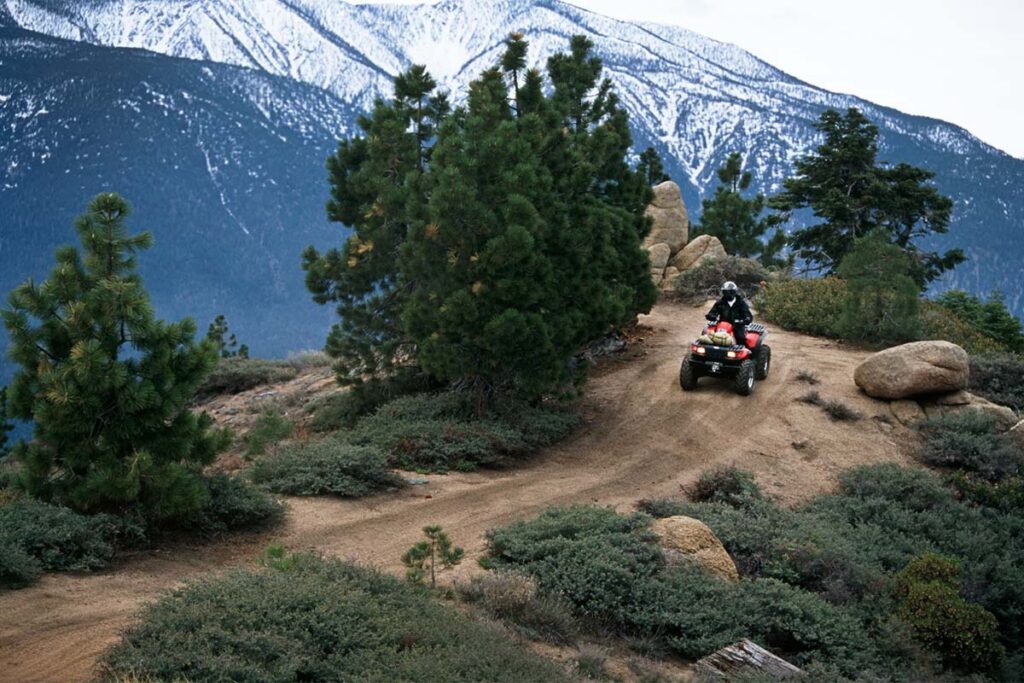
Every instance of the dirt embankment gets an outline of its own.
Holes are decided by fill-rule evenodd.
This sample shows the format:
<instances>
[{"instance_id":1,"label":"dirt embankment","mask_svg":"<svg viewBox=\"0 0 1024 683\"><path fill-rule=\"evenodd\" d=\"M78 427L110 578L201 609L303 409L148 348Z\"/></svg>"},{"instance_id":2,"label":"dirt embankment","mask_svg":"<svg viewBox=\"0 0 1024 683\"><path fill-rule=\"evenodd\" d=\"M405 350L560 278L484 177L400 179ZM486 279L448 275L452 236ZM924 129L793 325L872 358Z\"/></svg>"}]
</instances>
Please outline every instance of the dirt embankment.
<instances>
[{"instance_id":1,"label":"dirt embankment","mask_svg":"<svg viewBox=\"0 0 1024 683\"><path fill-rule=\"evenodd\" d=\"M605 360L586 387L585 425L571 438L514 470L431 476L428 483L361 501L289 498L290 512L285 526L267 535L236 538L225 543L132 554L111 570L91 575L50 575L29 589L0 594L0 679L7 681L71 681L88 679L98 656L132 620L142 605L190 578L253 561L269 540L281 541L292 550L311 549L400 572L400 554L419 538L421 526L437 522L467 551L468 559L456 570L462 574L479 571L474 560L484 551L484 531L557 504L594 503L628 509L640 498L676 495L706 467L729 463L754 472L766 493L787 504L797 503L831 487L840 471L855 465L885 461L908 462L900 447L908 442L908 432L874 416L887 415L886 406L861 395L852 382L853 367L868 354L825 340L771 329L769 340L774 350L772 375L746 399L733 393L727 384L703 379L697 392L683 394L678 385L678 367L685 345L701 326L703 309L663 302L642 322L654 330L646 339L643 353ZM865 414L858 422L833 422L818 408L795 400L810 388L795 378L798 370L812 371L822 380L817 388L824 397L839 400Z\"/></svg>"}]
</instances>

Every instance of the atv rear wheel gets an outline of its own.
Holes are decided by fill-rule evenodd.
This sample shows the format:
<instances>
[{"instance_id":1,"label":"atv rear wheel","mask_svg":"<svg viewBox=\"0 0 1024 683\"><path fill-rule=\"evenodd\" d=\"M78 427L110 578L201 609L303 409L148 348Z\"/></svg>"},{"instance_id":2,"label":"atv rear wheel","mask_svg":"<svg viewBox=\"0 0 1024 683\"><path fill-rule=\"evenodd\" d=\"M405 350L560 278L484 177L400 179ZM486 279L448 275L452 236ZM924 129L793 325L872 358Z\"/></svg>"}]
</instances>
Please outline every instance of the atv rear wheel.
<instances>
[{"instance_id":1,"label":"atv rear wheel","mask_svg":"<svg viewBox=\"0 0 1024 683\"><path fill-rule=\"evenodd\" d=\"M679 382L681 387L685 392L697 389L697 382L699 375L696 368L691 364L688 356L682 360L679 375Z\"/></svg>"},{"instance_id":2,"label":"atv rear wheel","mask_svg":"<svg viewBox=\"0 0 1024 683\"><path fill-rule=\"evenodd\" d=\"M752 393L755 379L755 363L753 359L747 359L741 363L739 371L733 380L734 389L742 396L747 396Z\"/></svg>"},{"instance_id":3,"label":"atv rear wheel","mask_svg":"<svg viewBox=\"0 0 1024 683\"><path fill-rule=\"evenodd\" d=\"M755 358L756 367L755 368L755 379L760 381L766 379L770 371L771 355L771 348L767 345L762 345Z\"/></svg>"}]
</instances>

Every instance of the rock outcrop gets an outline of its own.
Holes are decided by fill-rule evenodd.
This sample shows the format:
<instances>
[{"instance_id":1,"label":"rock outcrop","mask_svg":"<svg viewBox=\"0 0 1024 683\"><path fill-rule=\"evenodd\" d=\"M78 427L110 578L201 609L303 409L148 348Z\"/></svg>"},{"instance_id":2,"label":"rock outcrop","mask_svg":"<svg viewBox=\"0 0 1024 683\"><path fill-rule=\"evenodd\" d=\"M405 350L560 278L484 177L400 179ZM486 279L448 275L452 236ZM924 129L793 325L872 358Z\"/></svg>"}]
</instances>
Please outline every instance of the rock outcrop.
<instances>
[{"instance_id":1,"label":"rock outcrop","mask_svg":"<svg viewBox=\"0 0 1024 683\"><path fill-rule=\"evenodd\" d=\"M921 406L928 417L932 418L970 411L984 413L992 417L999 431L1007 431L1015 427L1018 421L1016 414L1012 409L999 405L966 391L958 391L921 401Z\"/></svg>"},{"instance_id":2,"label":"rock outcrop","mask_svg":"<svg viewBox=\"0 0 1024 683\"><path fill-rule=\"evenodd\" d=\"M718 238L710 235L699 235L690 242L670 260L669 265L676 268L681 273L697 266L710 258L723 258L727 256L727 252Z\"/></svg>"},{"instance_id":3,"label":"rock outcrop","mask_svg":"<svg viewBox=\"0 0 1024 683\"><path fill-rule=\"evenodd\" d=\"M955 392L966 389L969 377L969 367L968 354L960 347L947 341L924 341L905 344L887 349L874 354L861 363L855 370L854 379L858 387L871 397L891 400Z\"/></svg>"},{"instance_id":4,"label":"rock outcrop","mask_svg":"<svg viewBox=\"0 0 1024 683\"><path fill-rule=\"evenodd\" d=\"M652 229L642 244L649 253L653 281L665 289L671 288L679 270L669 273L667 267L670 261L688 242L689 224L688 214L678 185L671 181L666 181L654 187L654 199L645 212L653 221Z\"/></svg>"},{"instance_id":5,"label":"rock outcrop","mask_svg":"<svg viewBox=\"0 0 1024 683\"><path fill-rule=\"evenodd\" d=\"M706 524L696 519L685 516L674 516L656 520L652 525L652 531L657 535L670 563L693 563L714 575L728 581L738 581L739 576L734 562L720 541Z\"/></svg>"},{"instance_id":6,"label":"rock outcrop","mask_svg":"<svg viewBox=\"0 0 1024 683\"><path fill-rule=\"evenodd\" d=\"M1008 432L1010 436L1014 438L1021 449L1024 449L1024 418L1015 424Z\"/></svg>"}]
</instances>

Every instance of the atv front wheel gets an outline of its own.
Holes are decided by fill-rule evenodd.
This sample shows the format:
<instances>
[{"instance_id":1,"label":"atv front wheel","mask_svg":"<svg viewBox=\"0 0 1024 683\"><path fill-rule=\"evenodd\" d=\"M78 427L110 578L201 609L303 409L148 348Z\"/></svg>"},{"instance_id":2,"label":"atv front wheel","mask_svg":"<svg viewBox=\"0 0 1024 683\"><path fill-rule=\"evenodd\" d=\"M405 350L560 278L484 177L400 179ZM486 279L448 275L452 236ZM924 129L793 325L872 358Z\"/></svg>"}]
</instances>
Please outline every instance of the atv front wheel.
<instances>
[{"instance_id":1,"label":"atv front wheel","mask_svg":"<svg viewBox=\"0 0 1024 683\"><path fill-rule=\"evenodd\" d=\"M755 379L760 381L766 379L770 371L771 355L771 348L767 345L762 345L755 358L756 367L755 370Z\"/></svg>"},{"instance_id":2,"label":"atv front wheel","mask_svg":"<svg viewBox=\"0 0 1024 683\"><path fill-rule=\"evenodd\" d=\"M685 391L695 390L697 387L698 373L696 369L690 362L689 357L685 357L682 362L679 374L679 381L681 388Z\"/></svg>"},{"instance_id":3,"label":"atv front wheel","mask_svg":"<svg viewBox=\"0 0 1024 683\"><path fill-rule=\"evenodd\" d=\"M749 396L752 392L755 379L755 363L751 358L743 361L738 372L733 381L734 388L741 396Z\"/></svg>"}]
</instances>

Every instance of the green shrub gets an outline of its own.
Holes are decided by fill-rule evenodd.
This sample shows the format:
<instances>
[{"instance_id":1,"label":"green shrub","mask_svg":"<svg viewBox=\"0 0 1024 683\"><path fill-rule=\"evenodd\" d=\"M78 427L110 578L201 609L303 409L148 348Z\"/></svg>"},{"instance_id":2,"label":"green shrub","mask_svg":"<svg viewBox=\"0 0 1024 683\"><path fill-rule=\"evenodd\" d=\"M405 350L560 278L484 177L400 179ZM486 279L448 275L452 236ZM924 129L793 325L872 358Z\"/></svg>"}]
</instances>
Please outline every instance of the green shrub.
<instances>
[{"instance_id":1,"label":"green shrub","mask_svg":"<svg viewBox=\"0 0 1024 683\"><path fill-rule=\"evenodd\" d=\"M569 677L555 664L518 647L497 629L472 621L452 608L436 603L430 595L376 571L333 560L300 555L281 569L236 570L217 578L203 580L177 590L146 609L142 617L104 657L102 675L107 681L129 674L161 680L227 680L243 682L346 681L388 682L485 681L516 683L524 681L566 681Z\"/></svg>"},{"instance_id":2,"label":"green shrub","mask_svg":"<svg viewBox=\"0 0 1024 683\"><path fill-rule=\"evenodd\" d=\"M978 475L989 481L996 482L1006 477L1019 474L1024 468L1024 454L1011 437L997 432L995 418L988 414L975 411L966 411L946 416L925 420L918 428L924 439L915 456L923 463L934 466L964 470Z\"/></svg>"},{"instance_id":3,"label":"green shrub","mask_svg":"<svg viewBox=\"0 0 1024 683\"><path fill-rule=\"evenodd\" d=\"M760 500L763 496L752 474L731 466L720 467L702 472L697 480L687 491L690 499L696 502L715 502L722 503L735 507L743 507L753 500Z\"/></svg>"},{"instance_id":4,"label":"green shrub","mask_svg":"<svg viewBox=\"0 0 1024 683\"><path fill-rule=\"evenodd\" d=\"M565 644L573 641L578 634L579 625L572 612L572 606L556 595L540 593L534 580L526 576L502 571L496 571L475 576L467 583L457 583L458 594L467 602L475 605L491 616L500 620L524 637L556 644Z\"/></svg>"},{"instance_id":5,"label":"green shrub","mask_svg":"<svg viewBox=\"0 0 1024 683\"><path fill-rule=\"evenodd\" d=\"M748 298L753 298L771 275L767 269L756 260L734 256L706 259L696 266L680 274L675 281L674 287L685 299L695 302L702 302L710 298L718 298L722 283L730 280L736 283L743 294Z\"/></svg>"},{"instance_id":6,"label":"green shrub","mask_svg":"<svg viewBox=\"0 0 1024 683\"><path fill-rule=\"evenodd\" d=\"M333 395L317 407L310 428L316 432L328 432L353 427L359 418L372 413L382 405L399 397L422 393L436 388L432 379L417 368L405 368L386 378L375 378L353 385L346 391Z\"/></svg>"},{"instance_id":7,"label":"green shrub","mask_svg":"<svg viewBox=\"0 0 1024 683\"><path fill-rule=\"evenodd\" d=\"M969 603L960 596L960 572L957 563L934 554L928 553L913 560L895 577L901 598L899 614L912 628L919 639L943 658L947 665L973 672L994 670L1006 654L999 640L997 619L981 606Z\"/></svg>"},{"instance_id":8,"label":"green shrub","mask_svg":"<svg viewBox=\"0 0 1024 683\"><path fill-rule=\"evenodd\" d=\"M757 311L765 319L786 329L825 337L839 337L839 319L847 294L846 283L838 278L829 277L817 279L786 278L771 282L760 291L754 302Z\"/></svg>"},{"instance_id":9,"label":"green shrub","mask_svg":"<svg viewBox=\"0 0 1024 683\"><path fill-rule=\"evenodd\" d=\"M267 447L291 436L294 430L294 423L287 419L278 412L270 411L261 415L245 435L246 455L250 457L263 454Z\"/></svg>"},{"instance_id":10,"label":"green shrub","mask_svg":"<svg viewBox=\"0 0 1024 683\"><path fill-rule=\"evenodd\" d=\"M452 391L439 394L425 394L398 398L382 406L373 414L362 419L343 437L353 444L375 449L386 454L391 465L409 469L439 471L472 469L482 466L499 466L526 455L567 435L578 424L578 413L560 405L546 402L538 404L514 401L500 403L484 416L477 416L463 393Z\"/></svg>"},{"instance_id":11,"label":"green shrub","mask_svg":"<svg viewBox=\"0 0 1024 683\"><path fill-rule=\"evenodd\" d=\"M947 479L960 499L975 505L993 508L1005 513L1024 514L1024 477L1018 476L1007 477L995 483L961 472L955 472Z\"/></svg>"},{"instance_id":12,"label":"green shrub","mask_svg":"<svg viewBox=\"0 0 1024 683\"><path fill-rule=\"evenodd\" d=\"M832 399L826 399L821 396L818 391L811 391L797 398L798 401L819 407L834 421L855 421L860 420L863 416L856 410L839 401Z\"/></svg>"},{"instance_id":13,"label":"green shrub","mask_svg":"<svg viewBox=\"0 0 1024 683\"><path fill-rule=\"evenodd\" d=\"M1005 350L1016 353L1024 353L1024 329L1019 319L1012 315L1006 306L1002 294L996 291L991 294L987 301L962 290L950 290L937 297L936 304L953 313L973 327L999 343Z\"/></svg>"},{"instance_id":14,"label":"green shrub","mask_svg":"<svg viewBox=\"0 0 1024 683\"><path fill-rule=\"evenodd\" d=\"M273 492L294 495L333 495L343 497L358 497L403 485L401 478L390 471L385 457L373 448L352 445L336 438L328 438L323 440L286 446L273 455L257 460L250 470L251 479L256 484Z\"/></svg>"},{"instance_id":15,"label":"green shrub","mask_svg":"<svg viewBox=\"0 0 1024 683\"><path fill-rule=\"evenodd\" d=\"M971 354L998 354L1006 351L1005 345L975 327L955 313L930 300L922 300L920 313L923 339L944 340L959 345Z\"/></svg>"},{"instance_id":16,"label":"green shrub","mask_svg":"<svg viewBox=\"0 0 1024 683\"><path fill-rule=\"evenodd\" d=\"M209 496L198 512L187 517L174 520L174 527L203 534L218 534L230 531L254 531L272 527L284 518L284 506L269 495L238 478L222 474L210 476L206 479Z\"/></svg>"},{"instance_id":17,"label":"green shrub","mask_svg":"<svg viewBox=\"0 0 1024 683\"><path fill-rule=\"evenodd\" d=\"M258 386L286 381L295 378L299 372L285 361L273 361L233 357L220 359L216 365L198 389L198 398L203 399L216 395L240 393Z\"/></svg>"},{"instance_id":18,"label":"green shrub","mask_svg":"<svg viewBox=\"0 0 1024 683\"><path fill-rule=\"evenodd\" d=\"M1010 407L1019 413L1024 412L1024 356L1009 354L990 354L986 355L972 355L970 361L970 391L996 403Z\"/></svg>"},{"instance_id":19,"label":"green shrub","mask_svg":"<svg viewBox=\"0 0 1024 683\"><path fill-rule=\"evenodd\" d=\"M0 535L0 588L21 588L34 583L42 572L42 568L39 560L32 556L14 539L9 538L5 535Z\"/></svg>"}]
</instances>

